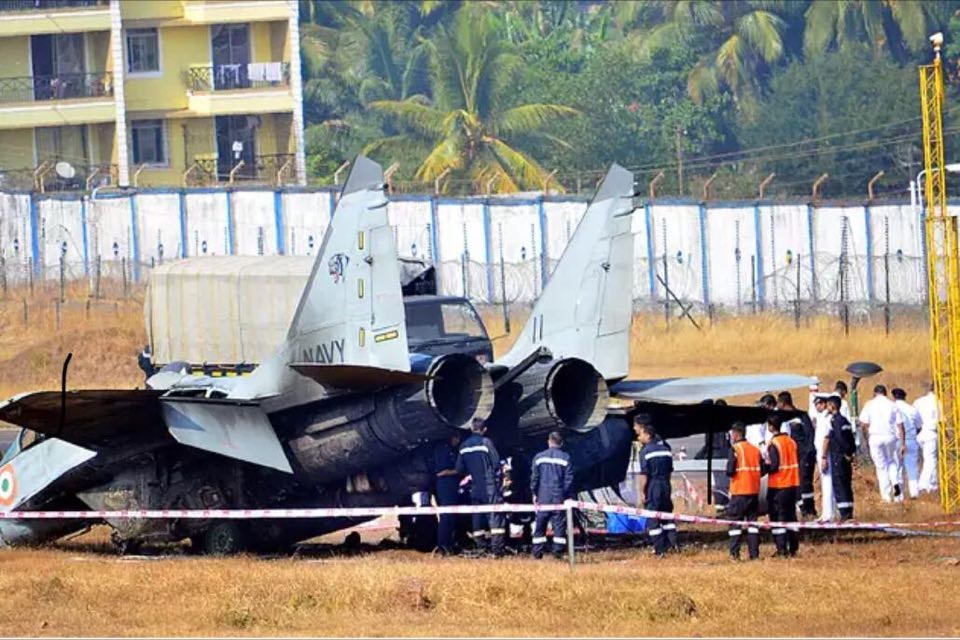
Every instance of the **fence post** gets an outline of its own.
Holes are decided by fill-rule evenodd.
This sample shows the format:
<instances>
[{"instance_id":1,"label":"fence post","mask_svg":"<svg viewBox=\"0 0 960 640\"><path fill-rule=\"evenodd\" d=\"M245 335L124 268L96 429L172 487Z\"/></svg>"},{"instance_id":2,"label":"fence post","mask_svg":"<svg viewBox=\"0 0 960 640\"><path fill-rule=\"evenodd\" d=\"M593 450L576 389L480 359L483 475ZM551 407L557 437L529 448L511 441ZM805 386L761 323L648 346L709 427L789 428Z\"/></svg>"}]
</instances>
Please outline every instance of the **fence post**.
<instances>
[{"instance_id":1,"label":"fence post","mask_svg":"<svg viewBox=\"0 0 960 640\"><path fill-rule=\"evenodd\" d=\"M505 265L503 251L503 246L502 223L498 223L499 254L500 272L501 299L505 333L509 335L511 331L510 320L506 295L505 282Z\"/></svg>"},{"instance_id":2,"label":"fence post","mask_svg":"<svg viewBox=\"0 0 960 640\"><path fill-rule=\"evenodd\" d=\"M6 261L4 256L0 256L0 275L2 275L2 284L3 296L5 300L7 298L8 290L8 284L6 266Z\"/></svg>"},{"instance_id":3,"label":"fence post","mask_svg":"<svg viewBox=\"0 0 960 640\"><path fill-rule=\"evenodd\" d=\"M796 259L797 265L795 300L795 327L798 331L800 327L800 311L801 289L801 264L800 255L798 254Z\"/></svg>"},{"instance_id":4,"label":"fence post","mask_svg":"<svg viewBox=\"0 0 960 640\"><path fill-rule=\"evenodd\" d=\"M754 255L751 256L751 305L753 314L756 314L758 310L757 290L757 269L756 265L757 261L757 257Z\"/></svg>"},{"instance_id":5,"label":"fence post","mask_svg":"<svg viewBox=\"0 0 960 640\"><path fill-rule=\"evenodd\" d=\"M61 303L65 302L65 257L62 253L59 260L59 282L60 288L59 302Z\"/></svg>"},{"instance_id":6,"label":"fence post","mask_svg":"<svg viewBox=\"0 0 960 640\"><path fill-rule=\"evenodd\" d=\"M94 295L95 299L99 299L101 296L101 276L102 262L101 255L98 253L96 257L95 280L95 288Z\"/></svg>"},{"instance_id":7,"label":"fence post","mask_svg":"<svg viewBox=\"0 0 960 640\"><path fill-rule=\"evenodd\" d=\"M24 327L28 326L28 305L26 297L22 298L23 314L23 323Z\"/></svg>"},{"instance_id":8,"label":"fence post","mask_svg":"<svg viewBox=\"0 0 960 640\"><path fill-rule=\"evenodd\" d=\"M137 210L136 195L132 194L129 199L131 222L132 265L131 266L133 279L138 283L140 280L140 251L139 230Z\"/></svg>"},{"instance_id":9,"label":"fence post","mask_svg":"<svg viewBox=\"0 0 960 640\"><path fill-rule=\"evenodd\" d=\"M125 298L127 296L128 288L127 268L126 257L124 256L121 260L122 275L123 285L123 294Z\"/></svg>"},{"instance_id":10,"label":"fence post","mask_svg":"<svg viewBox=\"0 0 960 640\"><path fill-rule=\"evenodd\" d=\"M664 303L665 325L669 329L670 309L669 284L669 271L667 253L666 217L664 218L662 226L663 232L663 248L662 263L664 274Z\"/></svg>"},{"instance_id":11,"label":"fence post","mask_svg":"<svg viewBox=\"0 0 960 640\"><path fill-rule=\"evenodd\" d=\"M839 265L840 292L841 312L845 335L849 335L849 308L847 302L848 295L847 286L847 249L849 240L848 223L848 218L844 215L842 219L841 240L841 249Z\"/></svg>"},{"instance_id":12,"label":"fence post","mask_svg":"<svg viewBox=\"0 0 960 640\"><path fill-rule=\"evenodd\" d=\"M29 292L32 299L34 293L34 286L35 264L34 258L30 257L28 263L29 268L28 272Z\"/></svg>"},{"instance_id":13,"label":"fence post","mask_svg":"<svg viewBox=\"0 0 960 640\"><path fill-rule=\"evenodd\" d=\"M540 277L541 291L545 288L549 279L548 256L547 248L548 242L548 223L545 210L545 206L544 199L545 195L539 199L538 208L538 217L540 237Z\"/></svg>"},{"instance_id":14,"label":"fence post","mask_svg":"<svg viewBox=\"0 0 960 640\"><path fill-rule=\"evenodd\" d=\"M891 328L890 288L890 265L889 261L890 253L889 216L885 216L884 221L885 251L884 249L885 305L884 313L885 329L885 333L889 336Z\"/></svg>"},{"instance_id":15,"label":"fence post","mask_svg":"<svg viewBox=\"0 0 960 640\"><path fill-rule=\"evenodd\" d=\"M284 227L284 219L283 192L278 188L274 193L274 211L275 221L276 249L277 255L284 255L285 251L284 240L285 242Z\"/></svg>"},{"instance_id":16,"label":"fence post","mask_svg":"<svg viewBox=\"0 0 960 640\"><path fill-rule=\"evenodd\" d=\"M573 500L569 500L565 502L566 515L567 541L569 565L571 570L573 570L575 566L574 524L573 509Z\"/></svg>"}]
</instances>

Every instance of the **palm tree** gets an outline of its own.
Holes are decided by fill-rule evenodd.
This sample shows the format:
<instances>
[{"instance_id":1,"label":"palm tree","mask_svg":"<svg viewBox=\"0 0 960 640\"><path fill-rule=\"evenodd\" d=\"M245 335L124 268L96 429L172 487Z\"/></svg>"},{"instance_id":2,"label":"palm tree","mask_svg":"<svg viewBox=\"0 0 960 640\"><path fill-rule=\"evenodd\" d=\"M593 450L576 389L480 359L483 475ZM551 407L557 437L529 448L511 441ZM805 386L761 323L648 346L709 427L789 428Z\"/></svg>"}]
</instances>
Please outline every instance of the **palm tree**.
<instances>
[{"instance_id":1,"label":"palm tree","mask_svg":"<svg viewBox=\"0 0 960 640\"><path fill-rule=\"evenodd\" d=\"M617 5L616 20L625 30L638 23L642 27L630 36L637 44L638 53L646 57L659 48L687 47L704 52L688 76L687 90L692 99L699 103L724 89L729 90L744 113L749 117L755 108L763 73L785 56L784 36L788 22L781 16L797 6L789 2L773 0L728 0L722 3L703 0L651 0L647 2L624 2Z\"/></svg>"},{"instance_id":2,"label":"palm tree","mask_svg":"<svg viewBox=\"0 0 960 640\"><path fill-rule=\"evenodd\" d=\"M885 51L901 58L905 48L915 54L927 46L927 39L935 25L945 23L956 3L940 2L917 2L910 0L813 0L805 14L804 48L807 55L825 52L831 48L845 49L851 45L868 41L875 56Z\"/></svg>"},{"instance_id":3,"label":"palm tree","mask_svg":"<svg viewBox=\"0 0 960 640\"><path fill-rule=\"evenodd\" d=\"M510 139L555 140L543 130L553 120L579 114L571 107L553 104L511 105L511 99L521 72L521 59L512 51L512 46L500 33L496 16L482 8L469 5L458 11L450 26L443 25L427 44L430 61L430 81L433 99L428 102L417 96L404 100L373 101L368 107L389 117L403 133L378 140L366 148L365 153L382 154L401 160L416 154L418 165L414 173L417 180L431 182L448 171L452 181L469 181L478 190L488 186L499 193L541 187L548 175L535 159L511 143Z\"/></svg>"}]
</instances>

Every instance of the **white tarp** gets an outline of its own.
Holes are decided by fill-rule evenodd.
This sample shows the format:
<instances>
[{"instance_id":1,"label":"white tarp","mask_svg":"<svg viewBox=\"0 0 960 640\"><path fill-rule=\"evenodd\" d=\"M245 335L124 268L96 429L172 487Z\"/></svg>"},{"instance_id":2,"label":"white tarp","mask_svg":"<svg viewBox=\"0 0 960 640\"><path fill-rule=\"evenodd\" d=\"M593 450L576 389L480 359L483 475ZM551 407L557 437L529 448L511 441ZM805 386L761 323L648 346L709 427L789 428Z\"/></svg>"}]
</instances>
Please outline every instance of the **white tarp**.
<instances>
[{"instance_id":1,"label":"white tarp","mask_svg":"<svg viewBox=\"0 0 960 640\"><path fill-rule=\"evenodd\" d=\"M159 265L151 275L146 311L148 332L154 361L164 364L179 359L195 363L259 363L272 354L284 339L313 263L313 257L288 257L228 256L192 258Z\"/></svg>"},{"instance_id":2,"label":"white tarp","mask_svg":"<svg viewBox=\"0 0 960 640\"><path fill-rule=\"evenodd\" d=\"M283 194L283 215L285 238L285 254L290 255L313 255L318 250L331 218L331 201L330 192L323 191L319 192L292 192Z\"/></svg>"}]
</instances>

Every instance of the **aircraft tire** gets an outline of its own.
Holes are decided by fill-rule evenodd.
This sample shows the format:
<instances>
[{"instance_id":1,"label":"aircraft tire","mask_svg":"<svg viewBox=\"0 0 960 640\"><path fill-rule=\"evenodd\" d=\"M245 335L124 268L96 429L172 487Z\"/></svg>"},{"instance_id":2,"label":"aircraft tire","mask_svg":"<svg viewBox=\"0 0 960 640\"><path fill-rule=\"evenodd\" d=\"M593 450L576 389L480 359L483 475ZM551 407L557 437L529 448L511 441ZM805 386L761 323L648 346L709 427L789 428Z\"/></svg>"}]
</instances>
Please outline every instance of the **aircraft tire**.
<instances>
[{"instance_id":1,"label":"aircraft tire","mask_svg":"<svg viewBox=\"0 0 960 640\"><path fill-rule=\"evenodd\" d=\"M240 524L233 521L215 523L199 535L191 539L192 546L196 548L205 555L222 556L233 555L244 551L246 547L246 535Z\"/></svg>"}]
</instances>

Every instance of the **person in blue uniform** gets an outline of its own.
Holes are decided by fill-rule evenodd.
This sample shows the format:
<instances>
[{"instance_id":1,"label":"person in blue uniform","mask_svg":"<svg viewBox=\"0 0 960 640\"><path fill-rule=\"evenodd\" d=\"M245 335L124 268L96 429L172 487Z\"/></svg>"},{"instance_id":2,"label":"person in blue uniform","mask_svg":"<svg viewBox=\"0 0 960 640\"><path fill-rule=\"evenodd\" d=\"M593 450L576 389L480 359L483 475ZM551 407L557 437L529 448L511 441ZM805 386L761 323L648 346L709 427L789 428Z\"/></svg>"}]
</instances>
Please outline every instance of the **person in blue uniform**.
<instances>
[{"instance_id":1,"label":"person in blue uniform","mask_svg":"<svg viewBox=\"0 0 960 640\"><path fill-rule=\"evenodd\" d=\"M534 504L546 505L562 503L572 495L573 474L570 456L562 450L563 438L559 432L554 431L548 435L548 448L535 456L532 463L531 482L531 492L533 496ZM537 512L533 536L532 556L539 560L542 556L547 542L546 529L549 521L553 530L552 549L555 556L561 558L567 541L565 511L552 511L550 512Z\"/></svg>"},{"instance_id":2,"label":"person in blue uniform","mask_svg":"<svg viewBox=\"0 0 960 640\"><path fill-rule=\"evenodd\" d=\"M822 468L829 468L831 474L834 494L841 521L853 519L854 499L852 483L852 465L856 452L856 436L854 428L846 417L842 413L842 398L838 395L827 398L827 409L830 415L831 427L827 435L824 456L820 462Z\"/></svg>"},{"instance_id":3,"label":"person in blue uniform","mask_svg":"<svg viewBox=\"0 0 960 640\"><path fill-rule=\"evenodd\" d=\"M652 425L650 417L645 414L638 414L634 421L634 429L642 446L639 453L641 481L641 491L644 497L644 506L647 510L672 513L673 509L671 482L673 467L673 456L671 448L663 440L658 437ZM672 520L663 520L652 518L648 520L648 532L656 555L662 557L669 550L679 551L676 523Z\"/></svg>"},{"instance_id":4,"label":"person in blue uniform","mask_svg":"<svg viewBox=\"0 0 960 640\"><path fill-rule=\"evenodd\" d=\"M500 457L492 441L485 437L486 427L482 421L476 419L471 427L471 435L461 443L455 471L462 476L470 476L470 501L472 505L503 505L502 488L502 471ZM471 520L472 524L471 537L478 549L491 551L494 556L502 556L504 549L505 519L504 513L472 513ZM489 546L487 541L489 535Z\"/></svg>"},{"instance_id":5,"label":"person in blue uniform","mask_svg":"<svg viewBox=\"0 0 960 640\"><path fill-rule=\"evenodd\" d=\"M438 506L452 506L459 503L459 488L460 476L456 470L460 440L460 434L453 434L445 440L438 441L434 446L433 453L433 468L435 476L435 495ZM441 514L439 518L438 533L438 551L444 555L452 555L456 553L455 532L456 514Z\"/></svg>"}]
</instances>

